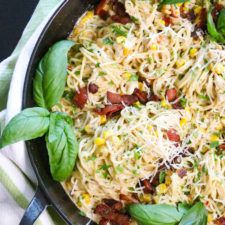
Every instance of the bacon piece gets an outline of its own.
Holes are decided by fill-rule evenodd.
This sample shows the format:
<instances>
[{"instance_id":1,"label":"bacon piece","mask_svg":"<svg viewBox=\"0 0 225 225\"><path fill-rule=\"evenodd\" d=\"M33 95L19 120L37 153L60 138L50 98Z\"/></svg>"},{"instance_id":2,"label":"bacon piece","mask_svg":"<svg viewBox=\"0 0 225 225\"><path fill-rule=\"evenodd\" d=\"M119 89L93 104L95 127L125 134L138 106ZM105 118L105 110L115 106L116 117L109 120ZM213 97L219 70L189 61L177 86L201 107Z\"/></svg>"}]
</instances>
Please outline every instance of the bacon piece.
<instances>
[{"instance_id":1,"label":"bacon piece","mask_svg":"<svg viewBox=\"0 0 225 225\"><path fill-rule=\"evenodd\" d=\"M110 221L106 219L101 219L99 223L99 225L107 225Z\"/></svg>"},{"instance_id":2,"label":"bacon piece","mask_svg":"<svg viewBox=\"0 0 225 225\"><path fill-rule=\"evenodd\" d=\"M175 129L171 129L167 131L167 136L170 141L179 142L180 142L180 136L178 135L176 130Z\"/></svg>"},{"instance_id":3,"label":"bacon piece","mask_svg":"<svg viewBox=\"0 0 225 225\"><path fill-rule=\"evenodd\" d=\"M109 15L108 11L109 9L109 4L110 0L101 0L99 4L95 7L95 14L97 15L104 20L106 20Z\"/></svg>"},{"instance_id":4,"label":"bacon piece","mask_svg":"<svg viewBox=\"0 0 225 225\"><path fill-rule=\"evenodd\" d=\"M180 102L175 102L177 103L172 104L172 108L175 109L183 109L182 104L181 106Z\"/></svg>"},{"instance_id":5,"label":"bacon piece","mask_svg":"<svg viewBox=\"0 0 225 225\"><path fill-rule=\"evenodd\" d=\"M83 109L86 103L87 103L88 97L87 87L86 86L84 87L79 89L79 91L75 93L73 100L74 103L81 109Z\"/></svg>"},{"instance_id":6,"label":"bacon piece","mask_svg":"<svg viewBox=\"0 0 225 225\"><path fill-rule=\"evenodd\" d=\"M158 96L153 94L153 95L150 96L149 100L152 101L157 101L155 102L161 101L160 97Z\"/></svg>"},{"instance_id":7,"label":"bacon piece","mask_svg":"<svg viewBox=\"0 0 225 225\"><path fill-rule=\"evenodd\" d=\"M145 193L149 193L153 194L155 191L154 187L152 185L148 179L143 180L142 182L144 186L144 191Z\"/></svg>"},{"instance_id":8,"label":"bacon piece","mask_svg":"<svg viewBox=\"0 0 225 225\"><path fill-rule=\"evenodd\" d=\"M220 225L225 225L225 217L221 217L215 220L215 224Z\"/></svg>"},{"instance_id":9,"label":"bacon piece","mask_svg":"<svg viewBox=\"0 0 225 225\"><path fill-rule=\"evenodd\" d=\"M149 99L148 96L147 92L139 90L138 88L135 88L133 94L133 95L137 96L138 100L142 103L144 104L148 102Z\"/></svg>"},{"instance_id":10,"label":"bacon piece","mask_svg":"<svg viewBox=\"0 0 225 225\"><path fill-rule=\"evenodd\" d=\"M166 97L169 102L171 102L175 100L176 100L177 96L177 90L174 88L170 89L169 88L166 92Z\"/></svg>"},{"instance_id":11,"label":"bacon piece","mask_svg":"<svg viewBox=\"0 0 225 225\"><path fill-rule=\"evenodd\" d=\"M198 29L202 29L200 30L205 31L207 27L207 12L206 8L202 8L199 16L199 21L196 25L197 30Z\"/></svg>"},{"instance_id":12,"label":"bacon piece","mask_svg":"<svg viewBox=\"0 0 225 225\"><path fill-rule=\"evenodd\" d=\"M107 98L110 103L115 104L119 104L123 103L129 106L135 103L136 101L137 103L138 98L134 95L121 95L114 93L108 91L107 94Z\"/></svg>"},{"instance_id":13,"label":"bacon piece","mask_svg":"<svg viewBox=\"0 0 225 225\"><path fill-rule=\"evenodd\" d=\"M107 99L110 103L114 104L118 104L122 103L122 96L119 94L113 93L108 91L107 94Z\"/></svg>"},{"instance_id":14,"label":"bacon piece","mask_svg":"<svg viewBox=\"0 0 225 225\"><path fill-rule=\"evenodd\" d=\"M187 170L183 168L182 168L178 170L177 169L177 173L180 178L182 178L186 176L187 174Z\"/></svg>"},{"instance_id":15,"label":"bacon piece","mask_svg":"<svg viewBox=\"0 0 225 225\"><path fill-rule=\"evenodd\" d=\"M165 21L165 25L168 26L173 24L171 17L165 16L164 16L163 20Z\"/></svg>"},{"instance_id":16,"label":"bacon piece","mask_svg":"<svg viewBox=\"0 0 225 225\"><path fill-rule=\"evenodd\" d=\"M121 210L123 206L122 203L113 199L103 199L103 202L111 208L116 211L120 211Z\"/></svg>"},{"instance_id":17,"label":"bacon piece","mask_svg":"<svg viewBox=\"0 0 225 225\"><path fill-rule=\"evenodd\" d=\"M94 94L98 92L99 87L95 84L94 83L90 83L88 87L90 93Z\"/></svg>"},{"instance_id":18,"label":"bacon piece","mask_svg":"<svg viewBox=\"0 0 225 225\"><path fill-rule=\"evenodd\" d=\"M120 194L119 198L120 196L120 200L125 201L127 203L138 203L139 202L138 199L132 197L122 194Z\"/></svg>"},{"instance_id":19,"label":"bacon piece","mask_svg":"<svg viewBox=\"0 0 225 225\"><path fill-rule=\"evenodd\" d=\"M112 115L122 110L125 107L121 104L115 104L113 105L107 105L103 108L99 109L95 109L95 112L100 115L105 115L109 117L114 116Z\"/></svg>"},{"instance_id":20,"label":"bacon piece","mask_svg":"<svg viewBox=\"0 0 225 225\"><path fill-rule=\"evenodd\" d=\"M120 3L122 2L116 1L115 1L112 8L115 13L116 14L112 16L111 19L116 22L123 24L127 24L127 23L131 22L131 19L128 13L126 13L126 10L124 4Z\"/></svg>"},{"instance_id":21,"label":"bacon piece","mask_svg":"<svg viewBox=\"0 0 225 225\"><path fill-rule=\"evenodd\" d=\"M144 77L139 76L138 79L139 82L141 82L145 83L146 86L149 87L151 86L148 80Z\"/></svg>"},{"instance_id":22,"label":"bacon piece","mask_svg":"<svg viewBox=\"0 0 225 225\"><path fill-rule=\"evenodd\" d=\"M225 143L219 145L219 150L224 151L225 151Z\"/></svg>"},{"instance_id":23,"label":"bacon piece","mask_svg":"<svg viewBox=\"0 0 225 225\"><path fill-rule=\"evenodd\" d=\"M129 225L130 219L127 215L117 212L116 212L111 208L105 204L100 204L95 208L94 213L95 213L99 215L104 219L109 221L116 225Z\"/></svg>"}]
</instances>

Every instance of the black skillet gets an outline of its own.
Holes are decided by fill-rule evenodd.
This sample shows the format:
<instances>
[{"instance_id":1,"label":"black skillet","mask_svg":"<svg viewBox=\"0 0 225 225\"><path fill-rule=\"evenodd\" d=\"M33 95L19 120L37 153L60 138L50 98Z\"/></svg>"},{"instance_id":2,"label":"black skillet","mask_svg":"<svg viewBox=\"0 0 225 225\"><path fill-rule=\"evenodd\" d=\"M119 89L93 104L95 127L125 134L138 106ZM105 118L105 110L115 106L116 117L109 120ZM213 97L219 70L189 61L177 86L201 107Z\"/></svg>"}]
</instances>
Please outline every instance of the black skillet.
<instances>
[{"instance_id":1,"label":"black skillet","mask_svg":"<svg viewBox=\"0 0 225 225\"><path fill-rule=\"evenodd\" d=\"M79 211L75 206L65 192L59 183L54 181L51 176L49 168L47 152L44 139L39 139L26 142L26 145L32 166L36 174L38 181L38 185L36 193L33 199L27 209L19 225L32 225L44 209L49 206L52 206L69 225L84 225L90 220L79 215ZM94 7L98 0L65 0L53 15L45 27L37 43L30 60L26 75L24 86L22 107L25 108L35 106L32 94L32 83L36 67L39 61L51 45L60 40L67 38L78 18L87 10Z\"/></svg>"}]
</instances>

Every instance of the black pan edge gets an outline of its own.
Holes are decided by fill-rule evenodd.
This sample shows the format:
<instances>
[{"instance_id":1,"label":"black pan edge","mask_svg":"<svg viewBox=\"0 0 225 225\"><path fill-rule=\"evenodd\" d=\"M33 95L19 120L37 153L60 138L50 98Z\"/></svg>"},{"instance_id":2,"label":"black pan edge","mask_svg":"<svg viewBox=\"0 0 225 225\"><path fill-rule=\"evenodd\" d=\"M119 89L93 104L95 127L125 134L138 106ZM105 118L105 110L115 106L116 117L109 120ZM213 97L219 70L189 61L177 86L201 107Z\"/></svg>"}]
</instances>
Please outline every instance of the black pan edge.
<instances>
[{"instance_id":1,"label":"black pan edge","mask_svg":"<svg viewBox=\"0 0 225 225\"><path fill-rule=\"evenodd\" d=\"M60 40L66 39L79 17L87 10L94 7L94 5L99 1L95 0L65 0L59 7L49 20L42 32L36 44L29 62L27 70L24 84L22 104L22 109L35 106L32 93L32 83L36 67L40 59L51 45ZM31 163L37 177L39 185L43 193L49 202L69 225L84 225L90 220L79 215L79 211L67 195L60 184L52 179L49 169L47 151L45 145L44 137L30 141L26 141L26 146Z\"/></svg>"}]
</instances>

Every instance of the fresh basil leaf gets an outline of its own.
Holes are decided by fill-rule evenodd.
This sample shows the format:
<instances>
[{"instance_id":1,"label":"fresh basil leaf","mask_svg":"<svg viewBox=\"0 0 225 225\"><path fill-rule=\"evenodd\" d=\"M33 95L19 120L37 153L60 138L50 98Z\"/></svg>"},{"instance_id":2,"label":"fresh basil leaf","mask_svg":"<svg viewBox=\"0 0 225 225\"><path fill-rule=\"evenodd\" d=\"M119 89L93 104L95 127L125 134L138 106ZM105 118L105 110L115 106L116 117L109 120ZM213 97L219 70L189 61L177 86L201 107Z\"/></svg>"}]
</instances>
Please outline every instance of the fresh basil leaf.
<instances>
[{"instance_id":1,"label":"fresh basil leaf","mask_svg":"<svg viewBox=\"0 0 225 225\"><path fill-rule=\"evenodd\" d=\"M160 3L160 5L167 4L171 4L182 3L190 1L188 0L162 0Z\"/></svg>"},{"instance_id":2,"label":"fresh basil leaf","mask_svg":"<svg viewBox=\"0 0 225 225\"><path fill-rule=\"evenodd\" d=\"M22 140L30 140L39 137L43 136L48 130L49 126L49 111L43 108L36 107L34 108L29 108L24 110L15 116L8 124L3 131L2 136L0 140L0 148L1 148L10 144L12 144Z\"/></svg>"},{"instance_id":3,"label":"fresh basil leaf","mask_svg":"<svg viewBox=\"0 0 225 225\"><path fill-rule=\"evenodd\" d=\"M206 225L207 223L207 212L203 203L199 202L192 207L191 207L183 217L179 224L180 225Z\"/></svg>"},{"instance_id":4,"label":"fresh basil leaf","mask_svg":"<svg viewBox=\"0 0 225 225\"><path fill-rule=\"evenodd\" d=\"M50 120L49 131L46 136L46 140L49 158L50 169L53 179L57 181L62 181L68 178L71 174L74 168L76 160L78 153L78 144L70 122L72 122L70 118L64 114L60 113L52 113L50 116Z\"/></svg>"},{"instance_id":5,"label":"fresh basil leaf","mask_svg":"<svg viewBox=\"0 0 225 225\"><path fill-rule=\"evenodd\" d=\"M217 28L221 34L225 35L225 9L222 9L220 12L219 16L218 17L217 24Z\"/></svg>"},{"instance_id":6,"label":"fresh basil leaf","mask_svg":"<svg viewBox=\"0 0 225 225\"><path fill-rule=\"evenodd\" d=\"M50 109L53 105L57 104L62 96L65 88L67 71L67 55L69 50L74 44L74 42L66 40L58 42L51 47L39 63L35 76L33 85L34 87L34 100L38 106L43 107Z\"/></svg>"},{"instance_id":7,"label":"fresh basil leaf","mask_svg":"<svg viewBox=\"0 0 225 225\"><path fill-rule=\"evenodd\" d=\"M178 223L181 219L183 215L183 213L178 211L176 207L164 204L153 205L133 204L128 207L129 214L131 215L132 219L133 218L137 221L139 225L174 225Z\"/></svg>"},{"instance_id":8,"label":"fresh basil leaf","mask_svg":"<svg viewBox=\"0 0 225 225\"><path fill-rule=\"evenodd\" d=\"M219 33L213 20L212 13L211 15L212 9L212 8L208 11L207 16L207 28L208 32L212 39L218 42L225 43L225 39L221 33Z\"/></svg>"}]
</instances>

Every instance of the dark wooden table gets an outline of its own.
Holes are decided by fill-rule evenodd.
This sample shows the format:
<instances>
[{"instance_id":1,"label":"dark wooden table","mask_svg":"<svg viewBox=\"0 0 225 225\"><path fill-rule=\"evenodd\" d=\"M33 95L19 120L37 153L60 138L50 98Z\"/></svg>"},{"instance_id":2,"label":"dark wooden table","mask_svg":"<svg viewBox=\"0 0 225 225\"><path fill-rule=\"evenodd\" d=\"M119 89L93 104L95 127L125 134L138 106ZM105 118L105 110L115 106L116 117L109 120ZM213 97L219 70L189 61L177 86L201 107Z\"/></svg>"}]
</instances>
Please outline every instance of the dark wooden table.
<instances>
[{"instance_id":1,"label":"dark wooden table","mask_svg":"<svg viewBox=\"0 0 225 225\"><path fill-rule=\"evenodd\" d=\"M23 30L28 22L38 2L38 0L0 0L0 61L1 61L8 56L9 56L15 47L22 34Z\"/></svg>"}]
</instances>

